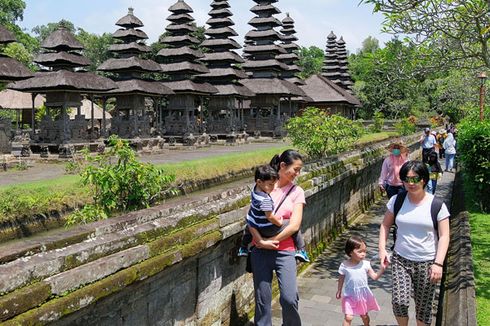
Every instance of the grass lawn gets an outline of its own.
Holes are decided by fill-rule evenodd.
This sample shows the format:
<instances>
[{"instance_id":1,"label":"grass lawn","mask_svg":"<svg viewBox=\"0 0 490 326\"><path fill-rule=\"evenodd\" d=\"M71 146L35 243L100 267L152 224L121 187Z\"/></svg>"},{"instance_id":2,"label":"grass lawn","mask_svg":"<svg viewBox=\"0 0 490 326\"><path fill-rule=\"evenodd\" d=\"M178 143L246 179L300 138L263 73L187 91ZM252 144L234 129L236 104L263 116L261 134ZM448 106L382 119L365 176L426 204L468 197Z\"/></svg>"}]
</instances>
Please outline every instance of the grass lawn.
<instances>
[{"instance_id":1,"label":"grass lawn","mask_svg":"<svg viewBox=\"0 0 490 326\"><path fill-rule=\"evenodd\" d=\"M91 202L91 198L88 187L81 185L79 176L73 175L68 175L62 177L21 184L0 187L0 222L17 218L25 215L30 216L38 214L47 214L51 211L58 211L65 207L79 207ZM253 168L258 165L268 163L274 154L277 154L292 146L286 145L258 150L252 152L227 154L201 159L177 163L158 165L157 167L164 170L168 174L174 174L176 178L176 185L186 181L193 181L211 178L226 174ZM360 145L386 139L397 135L393 132L383 132L365 135L356 143Z\"/></svg>"},{"instance_id":2,"label":"grass lawn","mask_svg":"<svg viewBox=\"0 0 490 326\"><path fill-rule=\"evenodd\" d=\"M477 308L477 314L478 326L490 325L490 214L475 213L471 213L470 221L471 227L471 238L475 273Z\"/></svg>"}]
</instances>

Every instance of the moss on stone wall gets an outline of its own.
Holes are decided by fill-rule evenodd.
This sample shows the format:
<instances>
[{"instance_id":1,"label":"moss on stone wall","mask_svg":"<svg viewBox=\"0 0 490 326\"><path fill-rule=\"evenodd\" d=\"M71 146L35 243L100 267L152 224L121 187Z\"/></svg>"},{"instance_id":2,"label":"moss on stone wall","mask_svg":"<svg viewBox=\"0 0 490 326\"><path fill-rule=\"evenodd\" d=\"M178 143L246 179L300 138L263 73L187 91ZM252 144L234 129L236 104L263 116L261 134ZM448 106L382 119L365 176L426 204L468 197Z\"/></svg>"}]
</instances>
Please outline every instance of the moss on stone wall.
<instances>
[{"instance_id":1,"label":"moss on stone wall","mask_svg":"<svg viewBox=\"0 0 490 326\"><path fill-rule=\"evenodd\" d=\"M43 282L39 282L15 291L6 295L0 297L0 321L3 321L7 319L20 314L46 301L51 295L51 288L49 284Z\"/></svg>"}]
</instances>

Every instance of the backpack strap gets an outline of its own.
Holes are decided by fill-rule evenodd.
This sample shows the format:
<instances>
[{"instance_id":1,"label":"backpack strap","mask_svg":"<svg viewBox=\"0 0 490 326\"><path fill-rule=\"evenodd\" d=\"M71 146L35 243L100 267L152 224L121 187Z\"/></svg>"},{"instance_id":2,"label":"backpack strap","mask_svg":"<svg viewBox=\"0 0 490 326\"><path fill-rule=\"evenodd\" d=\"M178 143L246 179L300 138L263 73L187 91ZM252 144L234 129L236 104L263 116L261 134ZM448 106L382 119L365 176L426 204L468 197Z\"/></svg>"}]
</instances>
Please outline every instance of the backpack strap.
<instances>
[{"instance_id":1,"label":"backpack strap","mask_svg":"<svg viewBox=\"0 0 490 326\"><path fill-rule=\"evenodd\" d=\"M394 210L393 215L394 213L394 222L392 231L393 239L393 244L390 249L393 251L395 245L397 234L397 232L396 217L400 210L403 205L405 199L407 195L407 191L404 191L397 194L395 200L394 206Z\"/></svg>"},{"instance_id":2,"label":"backpack strap","mask_svg":"<svg viewBox=\"0 0 490 326\"><path fill-rule=\"evenodd\" d=\"M438 222L437 217L442 207L443 203L444 203L442 199L438 197L434 197L432 202L431 205L431 216L436 235L437 239L439 237L438 232Z\"/></svg>"}]
</instances>

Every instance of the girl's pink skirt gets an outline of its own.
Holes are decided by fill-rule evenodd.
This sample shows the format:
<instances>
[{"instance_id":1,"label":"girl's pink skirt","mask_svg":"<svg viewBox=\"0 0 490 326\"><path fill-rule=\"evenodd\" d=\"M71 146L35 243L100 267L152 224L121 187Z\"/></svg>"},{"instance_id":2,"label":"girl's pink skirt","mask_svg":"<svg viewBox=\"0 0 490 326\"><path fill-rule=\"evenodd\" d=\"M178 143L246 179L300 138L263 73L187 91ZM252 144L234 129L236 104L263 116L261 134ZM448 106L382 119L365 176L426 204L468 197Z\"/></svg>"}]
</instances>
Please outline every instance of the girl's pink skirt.
<instances>
[{"instance_id":1,"label":"girl's pink skirt","mask_svg":"<svg viewBox=\"0 0 490 326\"><path fill-rule=\"evenodd\" d=\"M365 315L370 311L379 311L380 308L373 294L367 294L359 299L351 297L342 297L342 310L344 314L349 315L354 315L358 316Z\"/></svg>"}]
</instances>

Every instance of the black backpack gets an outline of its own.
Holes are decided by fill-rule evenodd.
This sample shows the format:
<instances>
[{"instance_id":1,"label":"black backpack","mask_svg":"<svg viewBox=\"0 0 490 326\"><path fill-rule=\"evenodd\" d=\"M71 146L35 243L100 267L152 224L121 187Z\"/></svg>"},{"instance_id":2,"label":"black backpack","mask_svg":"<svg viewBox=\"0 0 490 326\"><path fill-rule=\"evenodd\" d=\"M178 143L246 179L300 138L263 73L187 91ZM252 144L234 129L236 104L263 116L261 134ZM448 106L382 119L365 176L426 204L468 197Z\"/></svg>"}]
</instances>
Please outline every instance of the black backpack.
<instances>
[{"instance_id":1,"label":"black backpack","mask_svg":"<svg viewBox=\"0 0 490 326\"><path fill-rule=\"evenodd\" d=\"M396 216L400 210L407 195L407 191L402 191L404 192L399 193L395 199L394 208L394 222L392 234L393 234L393 244L391 250L393 251L395 245L397 234ZM438 232L438 224L437 217L441 208L444 203L442 199L438 197L434 197L434 198L431 204L431 216L433 224L437 238L439 237Z\"/></svg>"}]
</instances>

